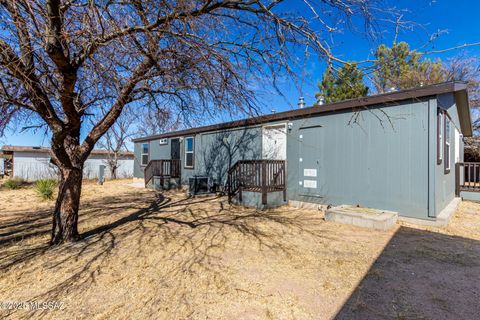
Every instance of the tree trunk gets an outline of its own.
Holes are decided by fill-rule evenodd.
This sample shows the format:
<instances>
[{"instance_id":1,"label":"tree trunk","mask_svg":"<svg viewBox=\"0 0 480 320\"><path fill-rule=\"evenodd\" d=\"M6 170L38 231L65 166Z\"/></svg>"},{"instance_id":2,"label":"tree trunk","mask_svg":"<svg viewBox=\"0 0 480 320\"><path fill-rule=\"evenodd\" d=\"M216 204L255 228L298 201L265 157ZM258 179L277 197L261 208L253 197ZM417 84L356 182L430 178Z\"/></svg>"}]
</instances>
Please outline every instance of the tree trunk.
<instances>
[{"instance_id":1,"label":"tree trunk","mask_svg":"<svg viewBox=\"0 0 480 320\"><path fill-rule=\"evenodd\" d=\"M110 175L112 180L117 179L117 167L115 166L110 166Z\"/></svg>"},{"instance_id":2,"label":"tree trunk","mask_svg":"<svg viewBox=\"0 0 480 320\"><path fill-rule=\"evenodd\" d=\"M59 191L54 212L52 232L50 244L55 245L67 242L72 242L78 240L79 236L78 231L78 213L80 200L82 181L82 170L78 168L66 168L60 167L61 179L59 187Z\"/></svg>"}]
</instances>

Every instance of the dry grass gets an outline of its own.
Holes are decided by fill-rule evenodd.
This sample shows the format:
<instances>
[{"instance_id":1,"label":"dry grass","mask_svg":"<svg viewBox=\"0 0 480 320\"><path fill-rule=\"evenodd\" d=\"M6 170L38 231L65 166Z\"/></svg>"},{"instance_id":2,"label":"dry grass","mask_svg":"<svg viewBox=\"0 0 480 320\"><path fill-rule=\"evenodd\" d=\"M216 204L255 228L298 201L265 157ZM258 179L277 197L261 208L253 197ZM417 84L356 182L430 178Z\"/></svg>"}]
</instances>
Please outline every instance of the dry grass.
<instances>
[{"instance_id":1,"label":"dry grass","mask_svg":"<svg viewBox=\"0 0 480 320\"><path fill-rule=\"evenodd\" d=\"M349 309L376 315L369 300L356 294L366 276L381 282L392 277L390 269L375 263L382 257L394 256L398 263L408 263L408 259L430 259L446 266L460 266L474 270L477 251L459 255L444 248L440 255L435 250L437 241L428 242L426 247L397 247L397 256L386 250L404 226L385 232L368 230L324 222L322 212L285 207L272 210L260 211L227 205L224 198L187 199L183 193L171 192L162 194L127 186L125 181L115 181L101 186L91 183L84 184L80 217L80 230L86 238L75 244L54 248L46 247L49 236L51 202L39 202L33 190L0 191L0 301L60 301L64 303L63 310L3 311L5 316L13 318L36 318L121 319L325 319L343 315L347 318ZM480 217L473 212L480 208L478 204L464 203L450 227L442 232L480 240ZM404 301L405 291L395 295L400 315L416 315L416 306ZM434 238L443 234L436 231L427 233ZM435 301L444 303L445 297L439 294Z\"/></svg>"}]
</instances>

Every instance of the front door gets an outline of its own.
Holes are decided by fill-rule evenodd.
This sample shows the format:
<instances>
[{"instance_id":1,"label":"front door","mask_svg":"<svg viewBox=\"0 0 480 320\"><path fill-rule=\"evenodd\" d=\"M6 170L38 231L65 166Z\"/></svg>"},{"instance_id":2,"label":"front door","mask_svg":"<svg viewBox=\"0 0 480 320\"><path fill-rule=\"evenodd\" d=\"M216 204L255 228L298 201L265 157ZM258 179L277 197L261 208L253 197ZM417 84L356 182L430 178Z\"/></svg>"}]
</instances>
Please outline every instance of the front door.
<instances>
[{"instance_id":1,"label":"front door","mask_svg":"<svg viewBox=\"0 0 480 320\"><path fill-rule=\"evenodd\" d=\"M262 158L272 160L286 160L286 144L287 140L286 135L286 128L285 124L269 126L263 127L262 152Z\"/></svg>"},{"instance_id":2,"label":"front door","mask_svg":"<svg viewBox=\"0 0 480 320\"><path fill-rule=\"evenodd\" d=\"M180 160L180 142L178 138L176 139L171 139L171 159L174 160Z\"/></svg>"}]
</instances>

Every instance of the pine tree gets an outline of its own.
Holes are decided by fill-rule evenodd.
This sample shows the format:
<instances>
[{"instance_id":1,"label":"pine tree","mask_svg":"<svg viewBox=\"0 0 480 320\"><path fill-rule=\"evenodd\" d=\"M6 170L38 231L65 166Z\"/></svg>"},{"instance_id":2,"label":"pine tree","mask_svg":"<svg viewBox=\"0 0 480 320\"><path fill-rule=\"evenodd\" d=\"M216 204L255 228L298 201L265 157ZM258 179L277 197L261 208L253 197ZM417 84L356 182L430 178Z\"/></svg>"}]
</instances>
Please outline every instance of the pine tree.
<instances>
[{"instance_id":1,"label":"pine tree","mask_svg":"<svg viewBox=\"0 0 480 320\"><path fill-rule=\"evenodd\" d=\"M378 47L375 53L376 60L374 64L375 69L373 79L377 92L382 93L387 92L393 88L399 90L438 83L446 80L445 73L441 60L432 61L423 58L422 54L410 49L410 46L405 42L401 42L388 47L383 44Z\"/></svg>"},{"instance_id":2,"label":"pine tree","mask_svg":"<svg viewBox=\"0 0 480 320\"><path fill-rule=\"evenodd\" d=\"M322 95L325 99L325 103L332 103L345 100L366 96L368 92L368 88L363 81L363 72L357 68L356 63L347 63L339 69L335 74L330 66L323 75L321 83L319 83L319 92L315 95L317 99Z\"/></svg>"}]
</instances>

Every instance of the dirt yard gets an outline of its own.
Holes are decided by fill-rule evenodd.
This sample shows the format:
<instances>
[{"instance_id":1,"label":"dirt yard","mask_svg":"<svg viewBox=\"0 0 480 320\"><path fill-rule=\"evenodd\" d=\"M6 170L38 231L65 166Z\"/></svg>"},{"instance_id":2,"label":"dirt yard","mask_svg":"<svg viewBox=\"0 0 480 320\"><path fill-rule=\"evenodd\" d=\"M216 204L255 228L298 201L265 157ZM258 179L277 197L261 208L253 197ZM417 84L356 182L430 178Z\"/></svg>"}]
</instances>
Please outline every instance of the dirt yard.
<instances>
[{"instance_id":1,"label":"dirt yard","mask_svg":"<svg viewBox=\"0 0 480 320\"><path fill-rule=\"evenodd\" d=\"M126 186L131 181L115 181L101 186L91 183L84 184L79 226L84 238L77 244L48 248L52 202L40 202L32 189L0 190L0 313L1 318L92 319L419 319L475 319L480 312L480 204L464 201L447 229L419 228L404 224L388 232L373 231L324 222L322 212L288 208L262 211L227 205L224 198L205 198L187 199L183 193L175 192L160 193ZM47 305L21 304L13 311L13 304L34 301Z\"/></svg>"}]
</instances>

